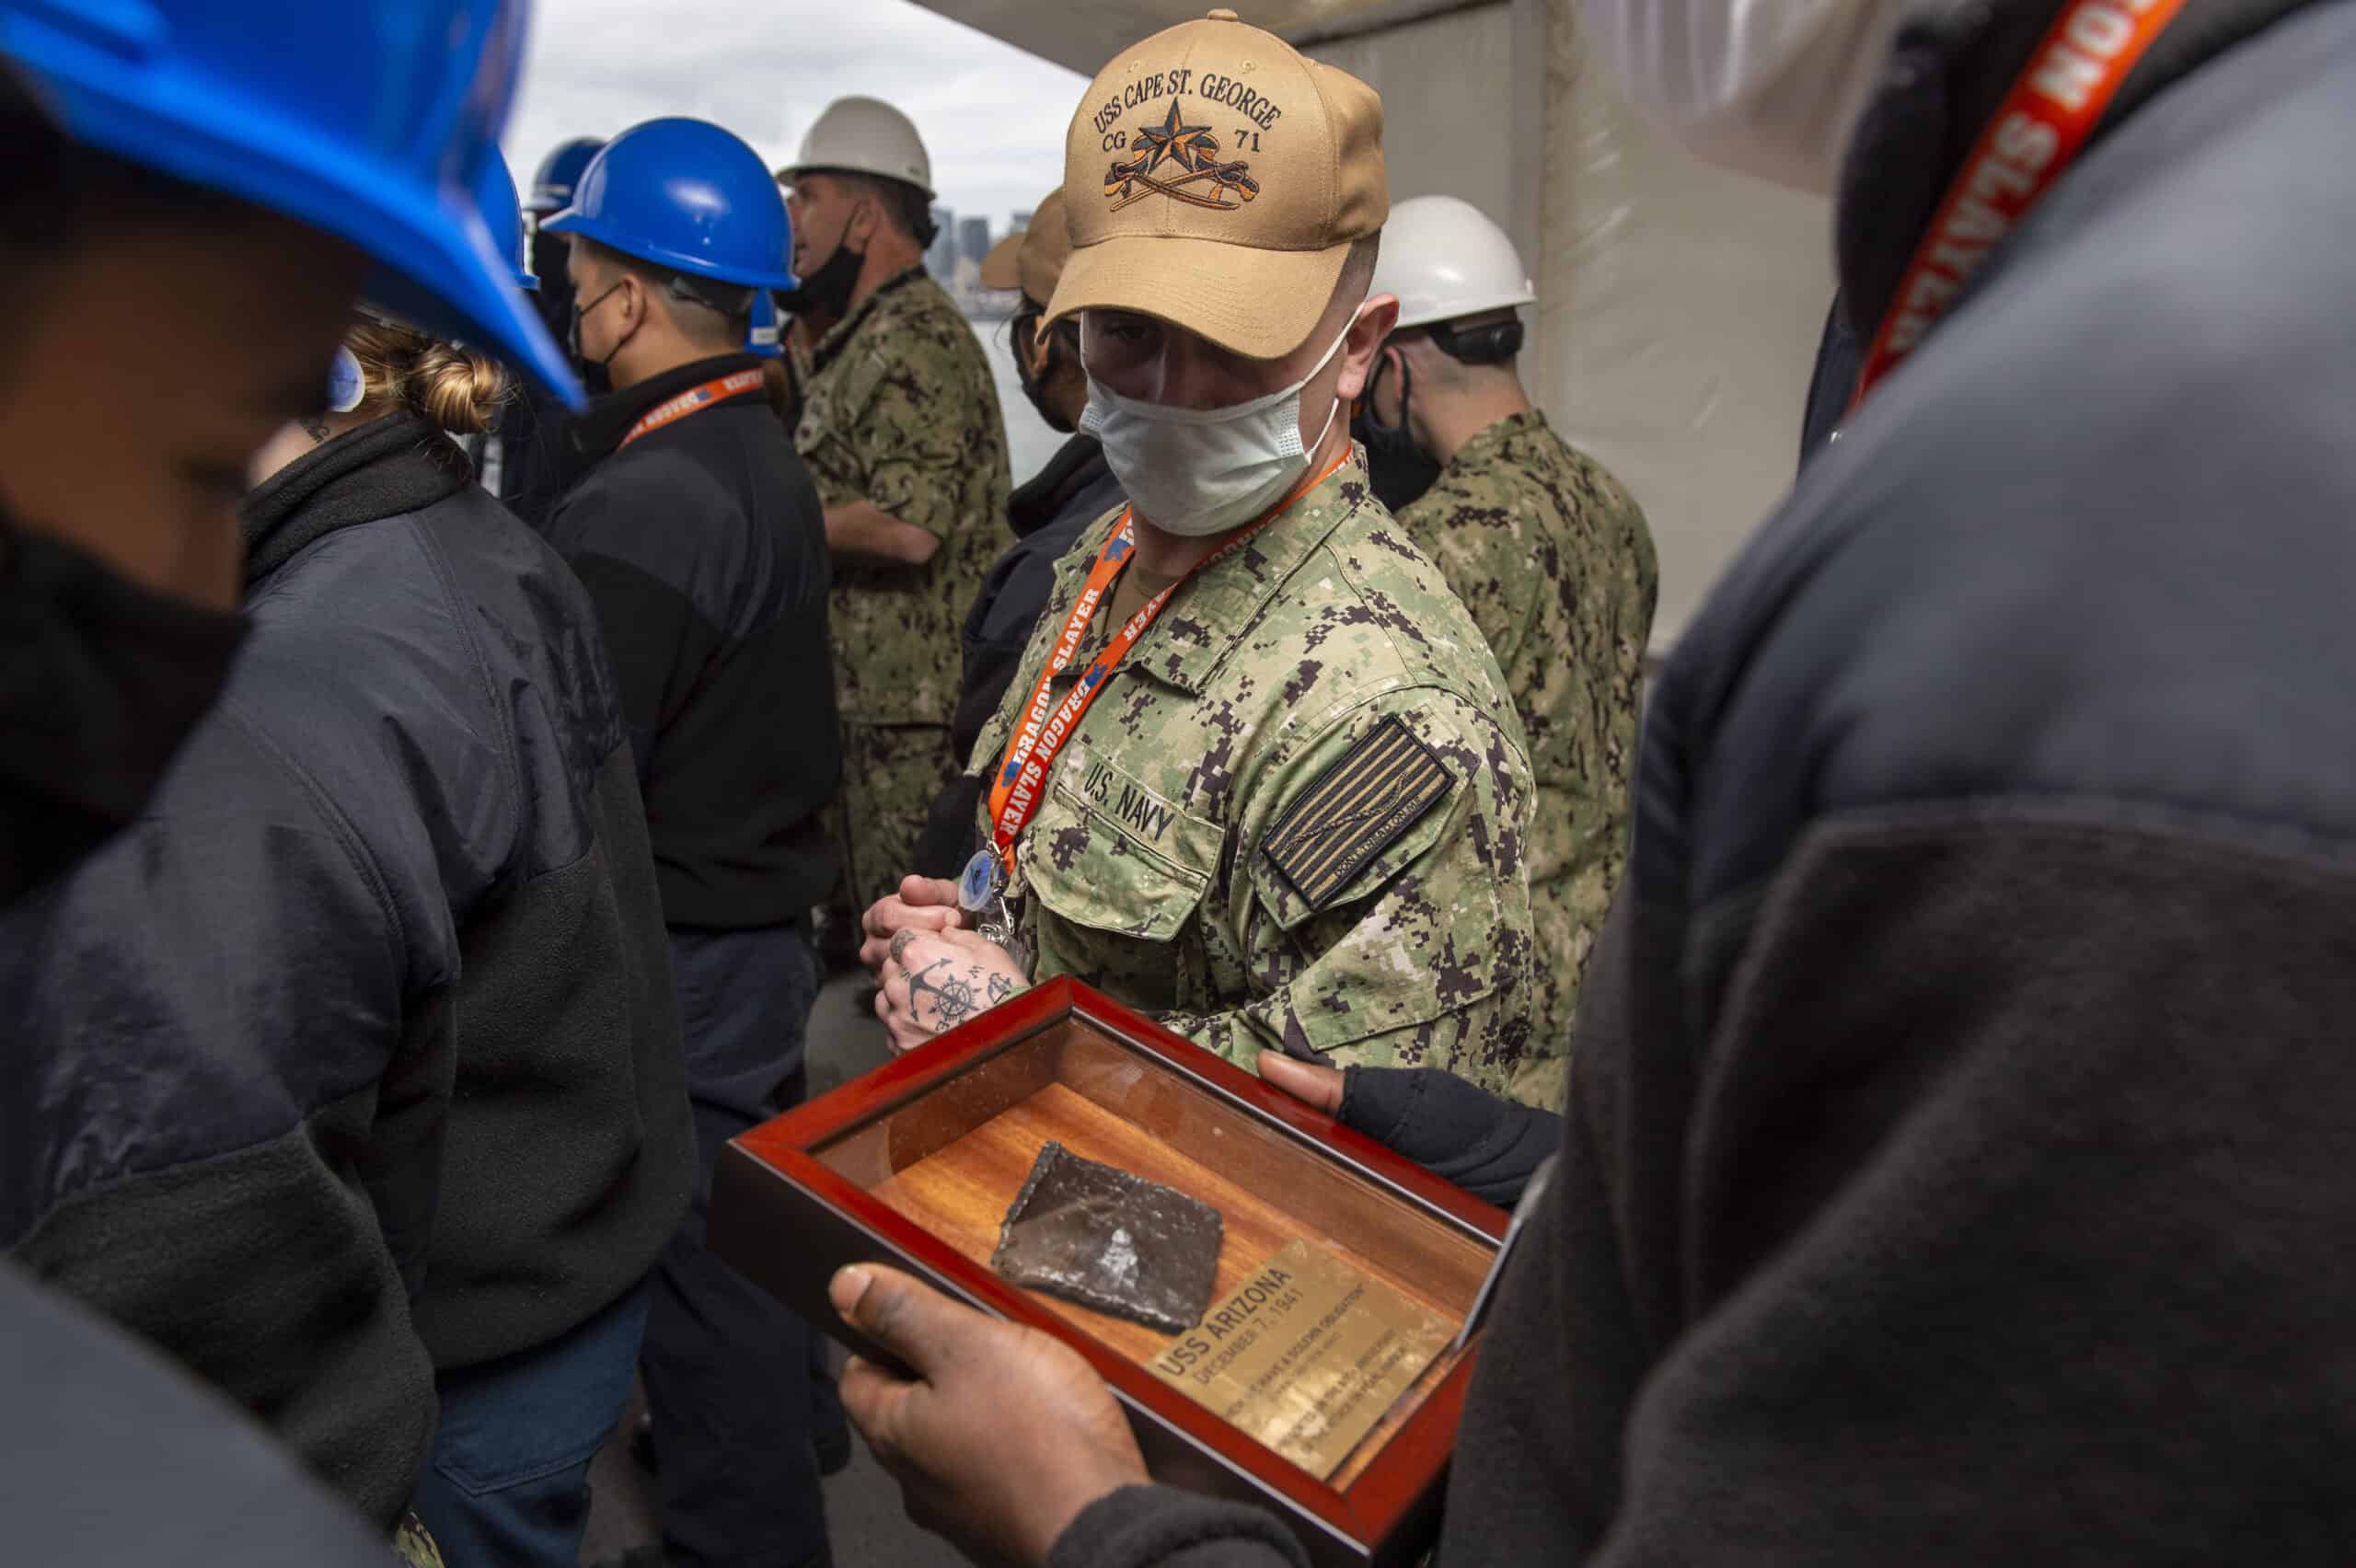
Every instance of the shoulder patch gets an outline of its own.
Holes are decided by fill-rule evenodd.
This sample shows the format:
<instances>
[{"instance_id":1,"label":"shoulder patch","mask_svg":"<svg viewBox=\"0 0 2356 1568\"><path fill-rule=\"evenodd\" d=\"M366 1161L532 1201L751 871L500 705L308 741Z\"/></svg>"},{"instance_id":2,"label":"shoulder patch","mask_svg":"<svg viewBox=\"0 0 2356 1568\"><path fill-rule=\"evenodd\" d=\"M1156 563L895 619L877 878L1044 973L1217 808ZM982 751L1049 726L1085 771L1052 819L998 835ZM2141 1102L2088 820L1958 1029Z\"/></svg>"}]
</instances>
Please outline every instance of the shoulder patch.
<instances>
[{"instance_id":1,"label":"shoulder patch","mask_svg":"<svg viewBox=\"0 0 2356 1568\"><path fill-rule=\"evenodd\" d=\"M1264 853L1311 910L1322 908L1345 888L1358 870L1407 831L1450 791L1455 781L1436 754L1393 716L1387 717L1341 759L1329 767L1277 823L1265 841Z\"/></svg>"}]
</instances>

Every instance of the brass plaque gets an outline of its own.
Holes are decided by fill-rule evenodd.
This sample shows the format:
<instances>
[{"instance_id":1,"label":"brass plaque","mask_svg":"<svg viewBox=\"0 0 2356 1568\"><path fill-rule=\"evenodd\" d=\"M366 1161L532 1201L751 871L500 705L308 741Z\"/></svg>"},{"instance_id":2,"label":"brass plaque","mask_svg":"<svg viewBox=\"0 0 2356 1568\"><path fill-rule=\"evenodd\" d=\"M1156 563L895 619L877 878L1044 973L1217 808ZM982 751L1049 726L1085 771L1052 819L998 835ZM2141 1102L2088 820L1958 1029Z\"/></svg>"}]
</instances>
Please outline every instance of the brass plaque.
<instances>
[{"instance_id":1,"label":"brass plaque","mask_svg":"<svg viewBox=\"0 0 2356 1568\"><path fill-rule=\"evenodd\" d=\"M1237 1291L1209 1306L1201 1321L1149 1365L1157 1376L1321 1480L1330 1477L1449 1342L1453 1330L1445 1320L1381 1281L1361 1274L1324 1251L1297 1239L1276 1251Z\"/></svg>"}]
</instances>

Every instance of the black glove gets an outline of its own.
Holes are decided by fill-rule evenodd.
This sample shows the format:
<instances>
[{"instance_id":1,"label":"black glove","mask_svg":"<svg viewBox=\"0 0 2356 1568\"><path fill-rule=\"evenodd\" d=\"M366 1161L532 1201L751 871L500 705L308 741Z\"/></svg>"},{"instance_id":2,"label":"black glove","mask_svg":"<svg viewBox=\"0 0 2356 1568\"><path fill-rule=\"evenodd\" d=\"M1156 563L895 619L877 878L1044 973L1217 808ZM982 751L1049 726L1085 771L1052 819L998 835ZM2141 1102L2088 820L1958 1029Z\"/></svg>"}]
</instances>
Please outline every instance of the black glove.
<instances>
[{"instance_id":1,"label":"black glove","mask_svg":"<svg viewBox=\"0 0 2356 1568\"><path fill-rule=\"evenodd\" d=\"M1346 1067L1340 1117L1344 1124L1491 1203L1511 1209L1538 1165L1560 1147L1562 1120L1554 1113L1507 1101L1438 1068Z\"/></svg>"}]
</instances>

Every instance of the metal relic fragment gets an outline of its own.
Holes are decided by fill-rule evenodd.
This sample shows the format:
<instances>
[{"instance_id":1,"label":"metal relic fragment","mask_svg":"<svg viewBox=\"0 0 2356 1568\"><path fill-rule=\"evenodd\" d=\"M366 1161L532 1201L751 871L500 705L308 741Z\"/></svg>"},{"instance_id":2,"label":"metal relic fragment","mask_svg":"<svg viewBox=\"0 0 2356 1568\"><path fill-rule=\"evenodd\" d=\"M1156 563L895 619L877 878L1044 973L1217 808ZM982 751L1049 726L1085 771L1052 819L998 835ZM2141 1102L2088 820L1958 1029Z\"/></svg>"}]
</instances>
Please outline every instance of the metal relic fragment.
<instances>
[{"instance_id":1,"label":"metal relic fragment","mask_svg":"<svg viewBox=\"0 0 2356 1568\"><path fill-rule=\"evenodd\" d=\"M1052 1141L1045 1143L1027 1180L1008 1211L991 1262L1001 1277L1168 1332L1181 1332L1198 1324L1213 1291L1224 1228L1219 1212L1192 1197L1114 1167L1082 1159Z\"/></svg>"}]
</instances>

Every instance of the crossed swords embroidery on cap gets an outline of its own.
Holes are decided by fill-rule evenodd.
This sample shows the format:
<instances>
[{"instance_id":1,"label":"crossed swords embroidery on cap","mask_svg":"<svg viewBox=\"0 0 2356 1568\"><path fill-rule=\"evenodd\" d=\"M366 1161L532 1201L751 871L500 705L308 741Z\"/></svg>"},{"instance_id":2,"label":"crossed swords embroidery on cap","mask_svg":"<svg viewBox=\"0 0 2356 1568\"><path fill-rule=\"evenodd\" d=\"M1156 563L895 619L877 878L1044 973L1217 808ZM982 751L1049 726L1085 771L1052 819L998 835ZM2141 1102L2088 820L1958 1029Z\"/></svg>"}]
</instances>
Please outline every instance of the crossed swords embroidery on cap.
<instances>
[{"instance_id":1,"label":"crossed swords embroidery on cap","mask_svg":"<svg viewBox=\"0 0 2356 1568\"><path fill-rule=\"evenodd\" d=\"M1248 160L1218 161L1219 145L1209 126L1184 124L1177 105L1173 102L1162 125L1142 127L1135 133L1134 159L1111 164L1106 175L1105 194L1116 212L1156 192L1211 210L1232 211L1257 197L1261 186L1248 172ZM1153 172L1167 159L1186 172L1176 179L1157 178ZM1186 189L1207 182L1212 187L1208 192Z\"/></svg>"}]
</instances>

